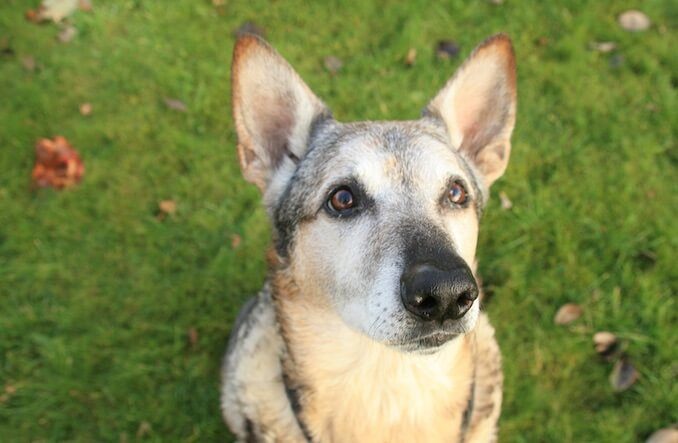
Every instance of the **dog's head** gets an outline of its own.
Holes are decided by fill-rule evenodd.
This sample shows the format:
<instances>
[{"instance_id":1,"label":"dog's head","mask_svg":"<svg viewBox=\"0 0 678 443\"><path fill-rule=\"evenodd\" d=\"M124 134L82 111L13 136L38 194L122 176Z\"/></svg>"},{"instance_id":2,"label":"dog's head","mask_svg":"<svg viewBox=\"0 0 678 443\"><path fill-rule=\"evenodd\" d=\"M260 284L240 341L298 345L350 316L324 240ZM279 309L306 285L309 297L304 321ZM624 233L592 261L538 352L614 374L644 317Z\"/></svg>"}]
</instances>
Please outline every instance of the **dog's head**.
<instances>
[{"instance_id":1,"label":"dog's head","mask_svg":"<svg viewBox=\"0 0 678 443\"><path fill-rule=\"evenodd\" d=\"M405 350L432 350L474 327L479 311L478 288L473 272L479 220L490 185L503 174L508 162L516 105L515 64L510 38L500 34L483 42L428 105L419 121L339 123L293 70L268 44L254 36L241 37L235 47L232 72L233 110L238 138L238 153L245 178L259 186L272 221L277 252L285 259L302 296L322 309L333 309L349 326L375 340Z\"/></svg>"}]
</instances>

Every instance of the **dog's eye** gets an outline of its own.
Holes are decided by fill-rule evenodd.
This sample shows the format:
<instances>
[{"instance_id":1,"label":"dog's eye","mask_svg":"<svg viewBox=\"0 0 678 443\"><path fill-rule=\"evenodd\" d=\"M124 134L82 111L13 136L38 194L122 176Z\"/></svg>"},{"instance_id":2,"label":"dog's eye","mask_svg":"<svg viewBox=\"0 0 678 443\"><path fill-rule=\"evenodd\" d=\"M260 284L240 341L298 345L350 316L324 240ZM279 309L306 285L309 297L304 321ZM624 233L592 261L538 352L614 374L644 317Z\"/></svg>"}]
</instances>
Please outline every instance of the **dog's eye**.
<instances>
[{"instance_id":1,"label":"dog's eye","mask_svg":"<svg viewBox=\"0 0 678 443\"><path fill-rule=\"evenodd\" d=\"M463 205L468 199L467 191L462 184L458 182L453 182L448 192L448 200L452 203L456 205Z\"/></svg>"},{"instance_id":2,"label":"dog's eye","mask_svg":"<svg viewBox=\"0 0 678 443\"><path fill-rule=\"evenodd\" d=\"M327 203L329 209L341 215L346 213L352 209L355 205L355 198L353 194L349 188L344 186L339 188L335 189L330 196Z\"/></svg>"}]
</instances>

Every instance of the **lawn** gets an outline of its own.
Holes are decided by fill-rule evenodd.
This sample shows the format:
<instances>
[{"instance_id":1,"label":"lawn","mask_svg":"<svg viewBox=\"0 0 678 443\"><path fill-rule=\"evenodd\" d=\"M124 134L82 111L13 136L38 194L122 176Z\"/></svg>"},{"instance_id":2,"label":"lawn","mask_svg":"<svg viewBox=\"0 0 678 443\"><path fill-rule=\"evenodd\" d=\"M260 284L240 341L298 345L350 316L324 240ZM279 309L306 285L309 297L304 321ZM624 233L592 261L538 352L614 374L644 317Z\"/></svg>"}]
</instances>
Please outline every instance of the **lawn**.
<instances>
[{"instance_id":1,"label":"lawn","mask_svg":"<svg viewBox=\"0 0 678 443\"><path fill-rule=\"evenodd\" d=\"M500 30L513 36L518 62L519 109L509 172L497 183L481 227L480 270L490 297L486 306L503 351L506 380L500 436L506 442L641 442L656 429L678 422L677 236L676 151L678 60L676 56L678 9L673 1L511 1L379 2L227 1L216 7L211 0L95 0L92 12L76 12L69 20L78 32L69 43L58 42L59 25L29 23L23 14L39 0L4 0L0 6L0 440L4 441L229 441L218 407L219 365L231 325L243 300L258 290L265 277L264 251L271 236L257 190L240 178L230 108L230 57L236 28L253 20L341 119L413 119L477 42ZM81 184L65 191L34 190L29 183L37 138L65 135L81 154L87 170ZM614 392L607 378L613 367L596 356L590 336L603 329L618 333L640 378L628 391ZM639 7L653 22L649 30L631 34L617 24L618 13ZM568 326L554 325L554 313L567 301L582 305L583 317ZM459 58L439 60L434 51L439 39L452 39L462 48ZM176 213L158 218L158 201L175 200ZM333 75L323 65L324 57L337 56L344 65ZM590 49L590 42L614 41L616 49L608 53ZM498 194L503 191L514 204L510 211L501 208ZM185 112L166 106L166 97L184 102ZM410 47L418 52L413 67L403 62ZM92 115L80 115L79 104L92 103Z\"/></svg>"}]
</instances>

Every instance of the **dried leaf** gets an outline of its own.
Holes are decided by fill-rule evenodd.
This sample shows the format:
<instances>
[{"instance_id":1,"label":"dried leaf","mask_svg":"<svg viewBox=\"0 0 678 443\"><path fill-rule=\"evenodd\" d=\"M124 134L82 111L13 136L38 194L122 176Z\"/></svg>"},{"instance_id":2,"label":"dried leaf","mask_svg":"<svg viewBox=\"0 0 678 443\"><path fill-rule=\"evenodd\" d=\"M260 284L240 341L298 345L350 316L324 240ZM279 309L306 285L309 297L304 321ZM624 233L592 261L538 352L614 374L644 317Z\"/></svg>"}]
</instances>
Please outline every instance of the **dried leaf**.
<instances>
[{"instance_id":1,"label":"dried leaf","mask_svg":"<svg viewBox=\"0 0 678 443\"><path fill-rule=\"evenodd\" d=\"M589 43L589 48L592 50L603 53L608 53L614 51L617 47L616 43L610 41L600 42L596 42L594 41Z\"/></svg>"},{"instance_id":2,"label":"dried leaf","mask_svg":"<svg viewBox=\"0 0 678 443\"><path fill-rule=\"evenodd\" d=\"M618 22L622 28L628 31L633 32L638 32L647 30L651 26L651 22L647 15L640 11L636 10L630 10L626 11L619 15Z\"/></svg>"},{"instance_id":3,"label":"dried leaf","mask_svg":"<svg viewBox=\"0 0 678 443\"><path fill-rule=\"evenodd\" d=\"M93 8L91 0L79 0L79 9L83 11L88 12L92 11Z\"/></svg>"},{"instance_id":4,"label":"dried leaf","mask_svg":"<svg viewBox=\"0 0 678 443\"><path fill-rule=\"evenodd\" d=\"M658 430L651 435L646 441L646 443L678 443L678 429L674 428L665 428Z\"/></svg>"},{"instance_id":5,"label":"dried leaf","mask_svg":"<svg viewBox=\"0 0 678 443\"><path fill-rule=\"evenodd\" d=\"M164 100L165 105L170 109L175 110L181 112L187 112L188 110L187 106L180 100L172 98L167 98L167 96Z\"/></svg>"},{"instance_id":6,"label":"dried leaf","mask_svg":"<svg viewBox=\"0 0 678 443\"><path fill-rule=\"evenodd\" d=\"M93 108L91 104L92 103L86 102L79 105L79 111L81 115L85 116L89 116L92 112Z\"/></svg>"},{"instance_id":7,"label":"dried leaf","mask_svg":"<svg viewBox=\"0 0 678 443\"><path fill-rule=\"evenodd\" d=\"M615 365L611 374L610 375L610 382L614 390L620 392L629 388L639 379L639 374L626 356L623 356Z\"/></svg>"},{"instance_id":8,"label":"dried leaf","mask_svg":"<svg viewBox=\"0 0 678 443\"><path fill-rule=\"evenodd\" d=\"M240 246L241 242L241 237L237 234L233 234L231 237L231 245L232 249L236 249Z\"/></svg>"},{"instance_id":9,"label":"dried leaf","mask_svg":"<svg viewBox=\"0 0 678 443\"><path fill-rule=\"evenodd\" d=\"M607 360L613 359L619 349L619 343L618 339L616 335L610 332L606 331L602 331L594 334L593 338L594 346L596 351L599 355Z\"/></svg>"},{"instance_id":10,"label":"dried leaf","mask_svg":"<svg viewBox=\"0 0 678 443\"><path fill-rule=\"evenodd\" d=\"M510 210L513 206L512 202L504 191L501 191L499 194L501 208L505 210Z\"/></svg>"},{"instance_id":11,"label":"dried leaf","mask_svg":"<svg viewBox=\"0 0 678 443\"><path fill-rule=\"evenodd\" d=\"M32 56L25 56L21 58L21 63L25 70L29 72L32 72L36 70L37 64L34 57Z\"/></svg>"},{"instance_id":12,"label":"dried leaf","mask_svg":"<svg viewBox=\"0 0 678 443\"><path fill-rule=\"evenodd\" d=\"M234 31L234 37L238 38L244 35L251 34L264 38L267 32L261 27L251 21L245 22L238 28Z\"/></svg>"},{"instance_id":13,"label":"dried leaf","mask_svg":"<svg viewBox=\"0 0 678 443\"><path fill-rule=\"evenodd\" d=\"M151 432L152 428L150 424L146 421L142 421L139 426L136 434L137 438L141 438L147 435Z\"/></svg>"},{"instance_id":14,"label":"dried leaf","mask_svg":"<svg viewBox=\"0 0 678 443\"><path fill-rule=\"evenodd\" d=\"M172 215L176 212L177 206L176 207L176 202L172 200L163 200L159 202L158 207L162 215Z\"/></svg>"},{"instance_id":15,"label":"dried leaf","mask_svg":"<svg viewBox=\"0 0 678 443\"><path fill-rule=\"evenodd\" d=\"M578 305L573 303L567 303L560 307L556 314L554 318L554 322L559 325L565 325L573 322L581 316L583 312L582 308Z\"/></svg>"},{"instance_id":16,"label":"dried leaf","mask_svg":"<svg viewBox=\"0 0 678 443\"><path fill-rule=\"evenodd\" d=\"M62 43L67 43L71 41L76 35L77 31L74 27L69 25L65 27L59 32L57 36L58 40Z\"/></svg>"},{"instance_id":17,"label":"dried leaf","mask_svg":"<svg viewBox=\"0 0 678 443\"><path fill-rule=\"evenodd\" d=\"M79 4L79 0L43 0L42 3L38 9L36 18L38 22L47 20L51 20L55 22L59 22L70 15L78 9Z\"/></svg>"},{"instance_id":18,"label":"dried leaf","mask_svg":"<svg viewBox=\"0 0 678 443\"><path fill-rule=\"evenodd\" d=\"M84 173L84 166L78 154L63 136L57 136L52 139L42 139L37 142L36 147L36 162L32 174L32 179L34 184L39 187L52 187L58 189L62 189L73 185L77 183L81 180Z\"/></svg>"},{"instance_id":19,"label":"dried leaf","mask_svg":"<svg viewBox=\"0 0 678 443\"><path fill-rule=\"evenodd\" d=\"M187 332L187 335L189 343L191 347L195 347L197 345L199 338L198 332L196 328L194 327L190 327Z\"/></svg>"},{"instance_id":20,"label":"dried leaf","mask_svg":"<svg viewBox=\"0 0 678 443\"><path fill-rule=\"evenodd\" d=\"M225 4L225 0L212 0L212 2L213 6L218 7L224 6Z\"/></svg>"},{"instance_id":21,"label":"dried leaf","mask_svg":"<svg viewBox=\"0 0 678 443\"><path fill-rule=\"evenodd\" d=\"M4 36L0 38L0 53L4 56L12 56L16 53L15 52L10 43L9 37L5 36Z\"/></svg>"},{"instance_id":22,"label":"dried leaf","mask_svg":"<svg viewBox=\"0 0 678 443\"><path fill-rule=\"evenodd\" d=\"M405 59L405 65L410 66L412 66L415 62L417 54L417 52L416 48L410 48L407 53Z\"/></svg>"},{"instance_id":23,"label":"dried leaf","mask_svg":"<svg viewBox=\"0 0 678 443\"><path fill-rule=\"evenodd\" d=\"M328 56L324 58L324 65L327 71L334 75L342 68L343 64L342 60L335 56Z\"/></svg>"},{"instance_id":24,"label":"dried leaf","mask_svg":"<svg viewBox=\"0 0 678 443\"><path fill-rule=\"evenodd\" d=\"M442 60L446 60L451 59L457 57L460 51L459 45L455 42L451 40L442 40L437 42L436 49L436 54L438 58Z\"/></svg>"}]
</instances>

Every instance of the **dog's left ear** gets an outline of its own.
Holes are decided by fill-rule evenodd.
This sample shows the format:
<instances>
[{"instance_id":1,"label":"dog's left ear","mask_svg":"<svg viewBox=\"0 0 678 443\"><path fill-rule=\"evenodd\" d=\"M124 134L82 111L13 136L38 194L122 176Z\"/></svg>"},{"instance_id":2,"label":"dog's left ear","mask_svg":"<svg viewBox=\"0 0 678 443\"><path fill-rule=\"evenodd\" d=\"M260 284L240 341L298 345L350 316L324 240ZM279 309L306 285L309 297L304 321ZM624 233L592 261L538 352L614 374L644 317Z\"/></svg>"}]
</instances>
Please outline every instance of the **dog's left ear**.
<instances>
[{"instance_id":1,"label":"dog's left ear","mask_svg":"<svg viewBox=\"0 0 678 443\"><path fill-rule=\"evenodd\" d=\"M466 154L484 176L485 182L488 187L503 174L507 166L511 147L510 138L514 126L516 109L516 77L514 53L510 39L506 35L498 34L488 39L478 46L426 108L424 114L442 119L447 127L453 146Z\"/></svg>"},{"instance_id":2,"label":"dog's left ear","mask_svg":"<svg viewBox=\"0 0 678 443\"><path fill-rule=\"evenodd\" d=\"M289 64L265 41L255 35L246 35L239 38L234 49L232 68L232 106L238 140L238 154L244 178L257 185L263 194L286 163L290 164L299 161L307 150L308 141L313 124L317 119L328 118L331 114L324 104L318 99Z\"/></svg>"}]
</instances>

